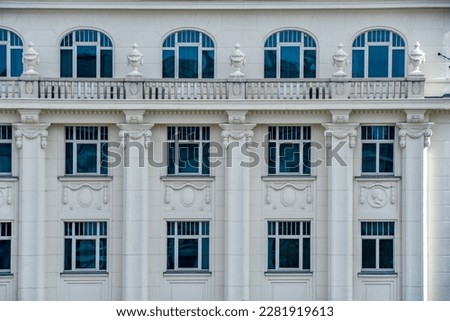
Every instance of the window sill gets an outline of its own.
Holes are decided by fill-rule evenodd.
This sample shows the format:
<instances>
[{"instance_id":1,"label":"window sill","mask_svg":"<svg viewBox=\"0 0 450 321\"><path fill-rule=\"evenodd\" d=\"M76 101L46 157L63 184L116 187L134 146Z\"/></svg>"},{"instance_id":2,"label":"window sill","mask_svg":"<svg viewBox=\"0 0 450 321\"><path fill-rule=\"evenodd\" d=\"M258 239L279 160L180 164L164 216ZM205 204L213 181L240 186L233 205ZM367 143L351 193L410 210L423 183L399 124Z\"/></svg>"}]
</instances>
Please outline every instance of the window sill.
<instances>
[{"instance_id":1,"label":"window sill","mask_svg":"<svg viewBox=\"0 0 450 321\"><path fill-rule=\"evenodd\" d=\"M113 177L112 176L102 175L67 175L65 176L58 176L58 180L62 182L82 181L90 180L91 181L112 181Z\"/></svg>"},{"instance_id":2,"label":"window sill","mask_svg":"<svg viewBox=\"0 0 450 321\"><path fill-rule=\"evenodd\" d=\"M362 271L364 272L360 272L356 275L359 277L366 277L377 278L390 277L394 277L396 278L398 274L396 272L392 271Z\"/></svg>"},{"instance_id":3,"label":"window sill","mask_svg":"<svg viewBox=\"0 0 450 321\"><path fill-rule=\"evenodd\" d=\"M359 176L355 176L355 180L359 181L372 180L386 180L397 181L401 180L401 176L387 175L363 175Z\"/></svg>"},{"instance_id":4,"label":"window sill","mask_svg":"<svg viewBox=\"0 0 450 321\"><path fill-rule=\"evenodd\" d=\"M159 178L163 181L176 181L185 180L204 181L214 181L215 177L214 176L204 175L171 175L167 176L163 176Z\"/></svg>"},{"instance_id":5,"label":"window sill","mask_svg":"<svg viewBox=\"0 0 450 321\"><path fill-rule=\"evenodd\" d=\"M281 181L279 180L288 181L312 181L316 180L317 176L305 175L288 175L280 174L278 175L273 175L263 176L261 177L263 181Z\"/></svg>"},{"instance_id":6,"label":"window sill","mask_svg":"<svg viewBox=\"0 0 450 321\"><path fill-rule=\"evenodd\" d=\"M93 277L100 276L105 276L105 277L109 275L109 273L105 271L65 271L60 273L60 276L95 276Z\"/></svg>"},{"instance_id":7,"label":"window sill","mask_svg":"<svg viewBox=\"0 0 450 321\"><path fill-rule=\"evenodd\" d=\"M163 272L163 276L211 276L213 272L209 271L195 271L191 270L187 271L182 271L179 270L175 271L167 271Z\"/></svg>"},{"instance_id":8,"label":"window sill","mask_svg":"<svg viewBox=\"0 0 450 321\"><path fill-rule=\"evenodd\" d=\"M0 278L13 278L14 276L14 274L9 272L0 272Z\"/></svg>"},{"instance_id":9,"label":"window sill","mask_svg":"<svg viewBox=\"0 0 450 321\"><path fill-rule=\"evenodd\" d=\"M295 275L308 276L312 276L314 272L310 271L284 271L280 270L282 271L268 271L264 272L264 275L267 276L290 276Z\"/></svg>"},{"instance_id":10,"label":"window sill","mask_svg":"<svg viewBox=\"0 0 450 321\"><path fill-rule=\"evenodd\" d=\"M19 177L18 176L6 175L1 175L0 173L0 181L5 182L13 182L18 181Z\"/></svg>"}]
</instances>

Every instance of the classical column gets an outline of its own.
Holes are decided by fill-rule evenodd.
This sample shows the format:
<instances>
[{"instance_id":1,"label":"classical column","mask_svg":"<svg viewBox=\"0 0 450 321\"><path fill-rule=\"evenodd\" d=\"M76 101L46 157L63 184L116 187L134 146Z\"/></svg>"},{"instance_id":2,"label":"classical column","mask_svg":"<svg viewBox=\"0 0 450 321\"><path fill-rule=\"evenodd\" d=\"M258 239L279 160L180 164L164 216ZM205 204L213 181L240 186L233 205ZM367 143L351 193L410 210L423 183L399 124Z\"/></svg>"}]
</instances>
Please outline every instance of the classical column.
<instances>
[{"instance_id":1,"label":"classical column","mask_svg":"<svg viewBox=\"0 0 450 321\"><path fill-rule=\"evenodd\" d=\"M329 300L352 300L353 284L352 285L353 237L353 149L356 139L356 128L359 124L349 123L324 123L327 148L328 186L328 235L329 253L328 264Z\"/></svg>"},{"instance_id":2,"label":"classical column","mask_svg":"<svg viewBox=\"0 0 450 321\"><path fill-rule=\"evenodd\" d=\"M15 131L15 143L19 151L19 211L18 226L20 238L18 249L18 300L45 300L46 275L45 268L45 241L45 183L46 179L45 172L45 149L47 145L48 128L50 124L40 123L38 117L40 111L21 111L22 123L13 124Z\"/></svg>"},{"instance_id":3,"label":"classical column","mask_svg":"<svg viewBox=\"0 0 450 321\"><path fill-rule=\"evenodd\" d=\"M424 231L427 218L426 200L427 186L426 164L427 158L427 149L430 144L430 138L432 134L431 123L398 123L401 152L402 176L401 250L401 276L402 300L424 300L424 271L426 263L426 252L424 252L424 243L427 236Z\"/></svg>"},{"instance_id":4,"label":"classical column","mask_svg":"<svg viewBox=\"0 0 450 321\"><path fill-rule=\"evenodd\" d=\"M142 115L129 117L127 116L127 120L137 118L138 123L132 123L116 124L120 129L121 145L123 149L123 262L123 300L148 300L148 241L148 224L149 220L148 203L148 148L150 141L152 124L144 124L138 121L142 120Z\"/></svg>"},{"instance_id":5,"label":"classical column","mask_svg":"<svg viewBox=\"0 0 450 321\"><path fill-rule=\"evenodd\" d=\"M250 168L245 166L249 159L245 154L246 145L251 139L253 135L253 128L256 124L249 124L245 123L245 112L229 112L229 123L219 125L223 128L222 135L226 151L225 154L225 191L225 300L249 300L249 261L250 257L249 248L250 190L249 184L250 180Z\"/></svg>"}]
</instances>

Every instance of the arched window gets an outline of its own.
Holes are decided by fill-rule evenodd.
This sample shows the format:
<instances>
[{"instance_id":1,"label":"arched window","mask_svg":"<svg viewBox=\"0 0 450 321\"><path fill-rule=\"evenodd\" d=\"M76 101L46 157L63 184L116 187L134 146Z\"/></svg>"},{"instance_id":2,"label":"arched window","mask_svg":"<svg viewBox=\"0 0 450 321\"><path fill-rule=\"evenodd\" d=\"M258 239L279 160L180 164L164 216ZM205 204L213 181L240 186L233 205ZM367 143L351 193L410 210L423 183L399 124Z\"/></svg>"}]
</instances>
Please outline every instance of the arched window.
<instances>
[{"instance_id":1,"label":"arched window","mask_svg":"<svg viewBox=\"0 0 450 321\"><path fill-rule=\"evenodd\" d=\"M94 30L82 29L68 33L62 40L60 46L60 77L96 78L100 77L105 78L113 77L113 66L112 41L108 36L101 32Z\"/></svg>"},{"instance_id":2,"label":"arched window","mask_svg":"<svg viewBox=\"0 0 450 321\"><path fill-rule=\"evenodd\" d=\"M21 75L23 70L22 58L23 48L23 42L19 36L13 32L5 29L0 29L0 77L17 77Z\"/></svg>"},{"instance_id":3,"label":"arched window","mask_svg":"<svg viewBox=\"0 0 450 321\"><path fill-rule=\"evenodd\" d=\"M352 77L405 77L405 41L400 35L390 30L379 29L375 29L364 32L357 36L352 45Z\"/></svg>"},{"instance_id":4,"label":"arched window","mask_svg":"<svg viewBox=\"0 0 450 321\"><path fill-rule=\"evenodd\" d=\"M271 34L264 43L264 78L316 78L316 63L317 51L316 42L312 36L304 32L296 30L284 30Z\"/></svg>"},{"instance_id":5,"label":"arched window","mask_svg":"<svg viewBox=\"0 0 450 321\"><path fill-rule=\"evenodd\" d=\"M215 61L214 43L211 38L207 35L198 31L192 30L182 30L170 34L164 41L162 54L163 68L162 72L163 78L214 78L214 59Z\"/></svg>"}]
</instances>

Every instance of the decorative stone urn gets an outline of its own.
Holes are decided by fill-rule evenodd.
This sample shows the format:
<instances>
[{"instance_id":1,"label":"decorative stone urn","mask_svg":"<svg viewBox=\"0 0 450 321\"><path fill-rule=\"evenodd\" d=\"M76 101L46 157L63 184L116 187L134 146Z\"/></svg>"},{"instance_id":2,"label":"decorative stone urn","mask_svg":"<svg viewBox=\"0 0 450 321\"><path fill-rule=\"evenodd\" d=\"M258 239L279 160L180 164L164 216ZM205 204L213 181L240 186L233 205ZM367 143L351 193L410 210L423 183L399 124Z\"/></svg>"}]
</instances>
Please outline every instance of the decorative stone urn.
<instances>
[{"instance_id":1,"label":"decorative stone urn","mask_svg":"<svg viewBox=\"0 0 450 321\"><path fill-rule=\"evenodd\" d=\"M23 54L22 60L23 62L25 71L22 74L22 76L32 77L36 77L40 74L35 70L35 68L39 63L39 56L40 54L33 48L34 46L33 42L30 41L28 44L28 48Z\"/></svg>"},{"instance_id":2,"label":"decorative stone urn","mask_svg":"<svg viewBox=\"0 0 450 321\"><path fill-rule=\"evenodd\" d=\"M235 69L229 76L229 78L241 78L245 77L245 75L241 70L242 67L245 66L246 60L246 56L240 49L240 45L238 42L235 46L235 50L231 53L230 58L230 63L233 67Z\"/></svg>"},{"instance_id":3,"label":"decorative stone urn","mask_svg":"<svg viewBox=\"0 0 450 321\"><path fill-rule=\"evenodd\" d=\"M137 48L138 46L135 42L132 48L133 48L130 52L127 57L128 61L128 65L132 66L132 71L126 75L128 76L126 77L141 77L144 75L138 70L139 66L143 66L143 55Z\"/></svg>"},{"instance_id":4,"label":"decorative stone urn","mask_svg":"<svg viewBox=\"0 0 450 321\"><path fill-rule=\"evenodd\" d=\"M348 76L346 72L344 70L344 66L347 65L348 61L348 55L343 49L343 44L339 42L338 49L332 56L333 61L333 65L337 66L338 70L334 73L333 72L333 77L346 77Z\"/></svg>"},{"instance_id":5,"label":"decorative stone urn","mask_svg":"<svg viewBox=\"0 0 450 321\"><path fill-rule=\"evenodd\" d=\"M413 68L413 70L407 75L412 76L423 76L424 74L419 68L421 64L425 62L425 54L420 48L420 44L421 43L417 42L414 45L414 49L410 51L409 56L409 61Z\"/></svg>"}]
</instances>

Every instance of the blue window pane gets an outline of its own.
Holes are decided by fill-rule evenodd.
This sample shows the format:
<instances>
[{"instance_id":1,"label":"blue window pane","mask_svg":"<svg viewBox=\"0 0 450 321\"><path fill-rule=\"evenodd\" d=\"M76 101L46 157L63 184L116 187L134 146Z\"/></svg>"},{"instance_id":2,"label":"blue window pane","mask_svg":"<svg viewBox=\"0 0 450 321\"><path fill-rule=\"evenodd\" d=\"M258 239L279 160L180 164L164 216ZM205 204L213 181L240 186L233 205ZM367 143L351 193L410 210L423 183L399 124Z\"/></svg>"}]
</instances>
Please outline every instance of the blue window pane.
<instances>
[{"instance_id":1,"label":"blue window pane","mask_svg":"<svg viewBox=\"0 0 450 321\"><path fill-rule=\"evenodd\" d=\"M2 77L6 77L7 75L7 64L6 45L0 45L0 76Z\"/></svg>"},{"instance_id":2,"label":"blue window pane","mask_svg":"<svg viewBox=\"0 0 450 321\"><path fill-rule=\"evenodd\" d=\"M303 254L302 252L303 258L303 269L308 270L311 268L310 259L310 238L304 238L303 241Z\"/></svg>"},{"instance_id":3,"label":"blue window pane","mask_svg":"<svg viewBox=\"0 0 450 321\"><path fill-rule=\"evenodd\" d=\"M198 47L179 47L179 78L198 78Z\"/></svg>"},{"instance_id":4,"label":"blue window pane","mask_svg":"<svg viewBox=\"0 0 450 321\"><path fill-rule=\"evenodd\" d=\"M11 77L17 77L21 76L22 72L23 72L22 57L23 50L21 49L11 49Z\"/></svg>"},{"instance_id":5,"label":"blue window pane","mask_svg":"<svg viewBox=\"0 0 450 321\"><path fill-rule=\"evenodd\" d=\"M279 268L299 268L299 239L279 239Z\"/></svg>"},{"instance_id":6,"label":"blue window pane","mask_svg":"<svg viewBox=\"0 0 450 321\"><path fill-rule=\"evenodd\" d=\"M364 239L366 240L362 240L362 268L376 268L376 240L372 239Z\"/></svg>"},{"instance_id":7,"label":"blue window pane","mask_svg":"<svg viewBox=\"0 0 450 321\"><path fill-rule=\"evenodd\" d=\"M393 240L391 239L389 240L379 240L379 268L388 268L392 269L393 267Z\"/></svg>"},{"instance_id":8,"label":"blue window pane","mask_svg":"<svg viewBox=\"0 0 450 321\"><path fill-rule=\"evenodd\" d=\"M207 238L202 238L202 267L200 267L204 270L208 270L209 268L209 239Z\"/></svg>"},{"instance_id":9,"label":"blue window pane","mask_svg":"<svg viewBox=\"0 0 450 321\"><path fill-rule=\"evenodd\" d=\"M174 260L175 256L175 240L172 238L168 238L167 241L167 269L173 269L175 268L175 264Z\"/></svg>"},{"instance_id":10,"label":"blue window pane","mask_svg":"<svg viewBox=\"0 0 450 321\"><path fill-rule=\"evenodd\" d=\"M276 144L274 143L269 143L269 147L268 164L268 173L271 174L276 174Z\"/></svg>"},{"instance_id":11,"label":"blue window pane","mask_svg":"<svg viewBox=\"0 0 450 321\"><path fill-rule=\"evenodd\" d=\"M73 54L72 50L61 50L60 53L60 76L63 77L73 77Z\"/></svg>"},{"instance_id":12,"label":"blue window pane","mask_svg":"<svg viewBox=\"0 0 450 321\"><path fill-rule=\"evenodd\" d=\"M299 173L300 165L300 155L299 144L295 143L284 143L279 145L280 155L280 170L279 168L280 173Z\"/></svg>"},{"instance_id":13,"label":"blue window pane","mask_svg":"<svg viewBox=\"0 0 450 321\"><path fill-rule=\"evenodd\" d=\"M10 270L11 266L11 241L9 240L0 240L0 270Z\"/></svg>"},{"instance_id":14,"label":"blue window pane","mask_svg":"<svg viewBox=\"0 0 450 321\"><path fill-rule=\"evenodd\" d=\"M210 50L206 50L202 52L202 78L214 78L214 51Z\"/></svg>"},{"instance_id":15,"label":"blue window pane","mask_svg":"<svg viewBox=\"0 0 450 321\"><path fill-rule=\"evenodd\" d=\"M379 147L380 148L379 163L379 172L382 173L393 173L393 144L391 143L381 143Z\"/></svg>"},{"instance_id":16,"label":"blue window pane","mask_svg":"<svg viewBox=\"0 0 450 321\"><path fill-rule=\"evenodd\" d=\"M73 143L66 143L66 160L65 165L66 163L65 172L67 174L73 174Z\"/></svg>"},{"instance_id":17,"label":"blue window pane","mask_svg":"<svg viewBox=\"0 0 450 321\"><path fill-rule=\"evenodd\" d=\"M7 174L11 173L11 169L12 163L11 143L0 143L0 173L3 174Z\"/></svg>"},{"instance_id":18,"label":"blue window pane","mask_svg":"<svg viewBox=\"0 0 450 321\"><path fill-rule=\"evenodd\" d=\"M99 240L100 245L99 248L99 269L102 270L106 270L107 268L107 242L106 238L103 238Z\"/></svg>"},{"instance_id":19,"label":"blue window pane","mask_svg":"<svg viewBox=\"0 0 450 321\"><path fill-rule=\"evenodd\" d=\"M162 74L163 72L163 78L174 78L175 76L175 58L174 54L175 54L174 50L163 50L163 69Z\"/></svg>"},{"instance_id":20,"label":"blue window pane","mask_svg":"<svg viewBox=\"0 0 450 321\"><path fill-rule=\"evenodd\" d=\"M97 48L96 46L77 46L77 77L84 78L95 78L97 74L96 75L97 62L97 58L96 54Z\"/></svg>"},{"instance_id":21,"label":"blue window pane","mask_svg":"<svg viewBox=\"0 0 450 321\"><path fill-rule=\"evenodd\" d=\"M179 173L199 173L199 149L198 144L183 143L179 145Z\"/></svg>"},{"instance_id":22,"label":"blue window pane","mask_svg":"<svg viewBox=\"0 0 450 321\"><path fill-rule=\"evenodd\" d=\"M405 51L404 49L401 49L397 50L393 50L392 55L393 55L392 64L392 77L404 77L405 73Z\"/></svg>"},{"instance_id":23,"label":"blue window pane","mask_svg":"<svg viewBox=\"0 0 450 321\"><path fill-rule=\"evenodd\" d=\"M304 53L304 78L315 78L316 76L316 50L305 50Z\"/></svg>"},{"instance_id":24,"label":"blue window pane","mask_svg":"<svg viewBox=\"0 0 450 321\"><path fill-rule=\"evenodd\" d=\"M210 144L208 143L203 143L202 150L202 174L204 175L208 175L210 174L209 157L209 148Z\"/></svg>"},{"instance_id":25,"label":"blue window pane","mask_svg":"<svg viewBox=\"0 0 450 321\"><path fill-rule=\"evenodd\" d=\"M275 243L276 243L274 238L269 238L268 241L268 269L275 269L275 254L276 256L275 249L276 247Z\"/></svg>"},{"instance_id":26,"label":"blue window pane","mask_svg":"<svg viewBox=\"0 0 450 321\"><path fill-rule=\"evenodd\" d=\"M65 239L64 242L64 270L72 270L72 240L70 239Z\"/></svg>"},{"instance_id":27,"label":"blue window pane","mask_svg":"<svg viewBox=\"0 0 450 321\"><path fill-rule=\"evenodd\" d=\"M312 174L311 173L311 143L304 143L303 148L303 174L308 175Z\"/></svg>"},{"instance_id":28,"label":"blue window pane","mask_svg":"<svg viewBox=\"0 0 450 321\"><path fill-rule=\"evenodd\" d=\"M364 76L364 51L362 50L353 50L352 53L352 77L357 78L363 78Z\"/></svg>"},{"instance_id":29,"label":"blue window pane","mask_svg":"<svg viewBox=\"0 0 450 321\"><path fill-rule=\"evenodd\" d=\"M178 268L198 268L198 239L178 239Z\"/></svg>"},{"instance_id":30,"label":"blue window pane","mask_svg":"<svg viewBox=\"0 0 450 321\"><path fill-rule=\"evenodd\" d=\"M267 78L276 78L276 72L277 68L276 61L276 51L274 50L265 50L264 55L264 77Z\"/></svg>"},{"instance_id":31,"label":"blue window pane","mask_svg":"<svg viewBox=\"0 0 450 321\"><path fill-rule=\"evenodd\" d=\"M95 266L96 248L96 240L76 240L76 269L95 269L96 265Z\"/></svg>"},{"instance_id":32,"label":"blue window pane","mask_svg":"<svg viewBox=\"0 0 450 321\"><path fill-rule=\"evenodd\" d=\"M369 50L368 73L368 77L388 77L388 65L389 46L369 46Z\"/></svg>"},{"instance_id":33,"label":"blue window pane","mask_svg":"<svg viewBox=\"0 0 450 321\"><path fill-rule=\"evenodd\" d=\"M102 175L107 175L108 173L108 143L101 143L101 166L100 170Z\"/></svg>"},{"instance_id":34,"label":"blue window pane","mask_svg":"<svg viewBox=\"0 0 450 321\"><path fill-rule=\"evenodd\" d=\"M169 143L168 146L168 174L175 174L175 143Z\"/></svg>"},{"instance_id":35,"label":"blue window pane","mask_svg":"<svg viewBox=\"0 0 450 321\"><path fill-rule=\"evenodd\" d=\"M362 144L362 172L365 173L372 173L376 172L376 144L369 143L366 143Z\"/></svg>"},{"instance_id":36,"label":"blue window pane","mask_svg":"<svg viewBox=\"0 0 450 321\"><path fill-rule=\"evenodd\" d=\"M97 173L97 144L77 144L77 173Z\"/></svg>"},{"instance_id":37,"label":"blue window pane","mask_svg":"<svg viewBox=\"0 0 450 321\"><path fill-rule=\"evenodd\" d=\"M296 46L283 46L281 48L280 71L280 78L300 78L300 47Z\"/></svg>"},{"instance_id":38,"label":"blue window pane","mask_svg":"<svg viewBox=\"0 0 450 321\"><path fill-rule=\"evenodd\" d=\"M108 78L112 78L112 70L113 66L112 59L112 50L101 50L100 55L100 77Z\"/></svg>"}]
</instances>

